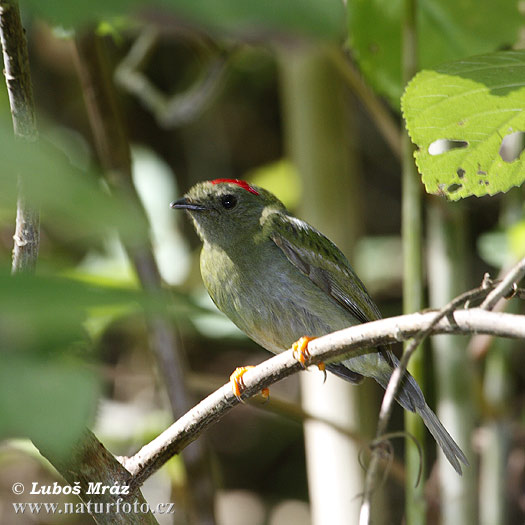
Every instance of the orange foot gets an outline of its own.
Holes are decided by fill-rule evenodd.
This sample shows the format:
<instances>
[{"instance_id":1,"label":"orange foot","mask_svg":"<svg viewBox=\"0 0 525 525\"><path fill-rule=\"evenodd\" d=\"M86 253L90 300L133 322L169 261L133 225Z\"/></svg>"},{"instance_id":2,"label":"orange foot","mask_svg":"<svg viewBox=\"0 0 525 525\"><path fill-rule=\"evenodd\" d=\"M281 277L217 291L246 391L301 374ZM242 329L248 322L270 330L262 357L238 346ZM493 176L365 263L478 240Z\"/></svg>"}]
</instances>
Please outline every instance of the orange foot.
<instances>
[{"instance_id":1,"label":"orange foot","mask_svg":"<svg viewBox=\"0 0 525 525\"><path fill-rule=\"evenodd\" d=\"M316 338L314 337L303 336L297 341L293 343L292 347L294 356L302 365L305 369L307 367L310 356L308 349L308 343ZM326 373L325 364L322 362L317 365L320 371L324 373L325 381L326 379Z\"/></svg>"},{"instance_id":2,"label":"orange foot","mask_svg":"<svg viewBox=\"0 0 525 525\"><path fill-rule=\"evenodd\" d=\"M242 400L241 397L245 387L242 376L250 369L254 368L254 366L237 367L230 377L230 381L233 393L237 398L240 402ZM264 398L267 399L269 398L269 388L264 388L261 393Z\"/></svg>"}]
</instances>

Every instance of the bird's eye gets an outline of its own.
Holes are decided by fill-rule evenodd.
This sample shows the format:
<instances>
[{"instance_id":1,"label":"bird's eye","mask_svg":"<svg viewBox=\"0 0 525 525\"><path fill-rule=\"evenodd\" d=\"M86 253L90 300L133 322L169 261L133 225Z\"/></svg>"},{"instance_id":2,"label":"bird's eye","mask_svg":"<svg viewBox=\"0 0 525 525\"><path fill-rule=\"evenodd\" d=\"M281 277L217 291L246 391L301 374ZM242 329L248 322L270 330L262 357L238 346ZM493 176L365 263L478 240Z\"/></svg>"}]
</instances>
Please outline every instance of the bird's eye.
<instances>
[{"instance_id":1,"label":"bird's eye","mask_svg":"<svg viewBox=\"0 0 525 525\"><path fill-rule=\"evenodd\" d=\"M229 195L229 194L221 197L221 202L222 206L226 209L231 209L235 207L237 203L237 198L233 195Z\"/></svg>"}]
</instances>

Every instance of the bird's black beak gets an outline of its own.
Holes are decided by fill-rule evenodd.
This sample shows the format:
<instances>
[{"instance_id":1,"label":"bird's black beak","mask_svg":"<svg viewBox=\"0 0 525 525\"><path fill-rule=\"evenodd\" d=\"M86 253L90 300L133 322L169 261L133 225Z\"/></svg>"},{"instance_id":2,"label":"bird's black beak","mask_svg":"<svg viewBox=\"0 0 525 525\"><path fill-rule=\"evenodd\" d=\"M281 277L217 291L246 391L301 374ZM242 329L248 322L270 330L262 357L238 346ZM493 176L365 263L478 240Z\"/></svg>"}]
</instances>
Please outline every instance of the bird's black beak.
<instances>
[{"instance_id":1,"label":"bird's black beak","mask_svg":"<svg viewBox=\"0 0 525 525\"><path fill-rule=\"evenodd\" d=\"M206 207L202 205L195 202L191 202L188 198L184 198L174 201L170 204L170 208L175 209L184 209L192 211L201 211L206 209Z\"/></svg>"}]
</instances>

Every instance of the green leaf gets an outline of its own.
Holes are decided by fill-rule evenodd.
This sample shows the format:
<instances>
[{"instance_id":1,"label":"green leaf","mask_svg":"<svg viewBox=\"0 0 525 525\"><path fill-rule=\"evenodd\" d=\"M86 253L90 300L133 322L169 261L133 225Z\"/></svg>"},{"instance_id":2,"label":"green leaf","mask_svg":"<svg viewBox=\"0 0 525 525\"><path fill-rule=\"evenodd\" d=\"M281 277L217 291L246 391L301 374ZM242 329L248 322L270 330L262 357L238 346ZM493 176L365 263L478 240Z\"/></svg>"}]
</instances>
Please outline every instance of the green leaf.
<instances>
[{"instance_id":1,"label":"green leaf","mask_svg":"<svg viewBox=\"0 0 525 525\"><path fill-rule=\"evenodd\" d=\"M444 65L434 70L421 71L408 85L402 100L402 109L411 140L419 147L414 156L427 191L455 200L472 195L478 196L508 191L511 187L521 185L525 176L524 160L520 157L510 161L503 159L500 150L504 137L525 130L525 51L507 51L465 59ZM453 148L438 154L440 144Z\"/></svg>"},{"instance_id":2,"label":"green leaf","mask_svg":"<svg viewBox=\"0 0 525 525\"><path fill-rule=\"evenodd\" d=\"M514 43L523 20L518 11L518 2L514 0L499 0L496 8L494 0L419 0L418 5L418 47L420 66L424 68L433 67L443 62L458 59L466 56L491 52ZM398 0L349 0L348 4L350 41L352 49L361 69L374 88L388 97L394 107L398 106L403 87L401 69L401 33L404 1Z\"/></svg>"},{"instance_id":3,"label":"green leaf","mask_svg":"<svg viewBox=\"0 0 525 525\"><path fill-rule=\"evenodd\" d=\"M148 3L148 11L163 10L174 16L173 23L178 19L243 38L266 36L277 33L294 33L319 38L340 38L344 31L344 8L340 0L159 0ZM36 15L59 25L76 27L96 22L101 19L138 14L145 4L136 0L91 0L87 2L76 2L69 0L24 0L22 5L27 7Z\"/></svg>"},{"instance_id":4,"label":"green leaf","mask_svg":"<svg viewBox=\"0 0 525 525\"><path fill-rule=\"evenodd\" d=\"M506 267L513 261L513 257L509 257L510 251L508 233L503 230L497 230L484 233L477 238L477 251L484 262L491 265L496 268L501 269Z\"/></svg>"},{"instance_id":5,"label":"green leaf","mask_svg":"<svg viewBox=\"0 0 525 525\"><path fill-rule=\"evenodd\" d=\"M75 363L65 363L58 360L41 361L30 357L15 356L2 352L0 371L0 439L15 437L30 437L38 447L42 447L57 456L67 457L71 449L94 416L99 390L99 382L94 373Z\"/></svg>"},{"instance_id":6,"label":"green leaf","mask_svg":"<svg viewBox=\"0 0 525 525\"><path fill-rule=\"evenodd\" d=\"M521 220L508 229L508 241L511 253L512 253L514 260L520 259L525 257L525 220Z\"/></svg>"},{"instance_id":7,"label":"green leaf","mask_svg":"<svg viewBox=\"0 0 525 525\"><path fill-rule=\"evenodd\" d=\"M111 194L105 186L103 179L90 172L86 173L73 166L65 154L46 141L43 135L40 141L28 143L24 141L14 139L11 125L4 120L0 124L0 157L2 161L2 168L0 172L0 208L10 209L13 215L17 200L19 177L24 180L24 191L29 200L40 208L42 224L67 240L103 239L109 231L116 229L126 244L141 243L148 235L148 226L144 216L131 200Z\"/></svg>"},{"instance_id":8,"label":"green leaf","mask_svg":"<svg viewBox=\"0 0 525 525\"><path fill-rule=\"evenodd\" d=\"M71 356L71 347L85 340L89 328L93 328L94 319L109 316L113 319L143 312L147 315L169 315L179 319L186 319L202 310L189 301L186 296L174 292L150 293L137 289L129 289L110 286L97 286L90 283L52 276L32 275L18 275L12 276L6 271L0 271L0 352L16 352L30 351L42 359L66 353Z\"/></svg>"},{"instance_id":9,"label":"green leaf","mask_svg":"<svg viewBox=\"0 0 525 525\"><path fill-rule=\"evenodd\" d=\"M42 353L64 347L83 338L85 334L82 324L91 309L114 305L131 305L138 309L138 303L146 296L138 291L92 285L74 280L50 276L30 275L11 275L5 271L0 273L0 318L3 322L0 326L0 348L9 349L29 348L33 350L42 349Z\"/></svg>"},{"instance_id":10,"label":"green leaf","mask_svg":"<svg viewBox=\"0 0 525 525\"><path fill-rule=\"evenodd\" d=\"M192 20L212 28L242 37L249 37L268 34L268 31L287 32L302 34L315 37L339 38L343 35L345 18L343 5L340 0L222 0L164 0L165 5L170 6L174 11L185 15Z\"/></svg>"},{"instance_id":11,"label":"green leaf","mask_svg":"<svg viewBox=\"0 0 525 525\"><path fill-rule=\"evenodd\" d=\"M144 3L139 0L90 0L89 2L64 0L21 0L20 4L23 11L28 10L34 15L50 22L55 25L60 25L66 28L96 23L101 20L125 16L129 14L133 14Z\"/></svg>"},{"instance_id":12,"label":"green leaf","mask_svg":"<svg viewBox=\"0 0 525 525\"><path fill-rule=\"evenodd\" d=\"M180 294L155 294L140 290L103 286L53 276L31 275L11 275L5 270L0 272L0 439L8 437L30 437L39 446L59 454L68 452L94 414L99 387L99 382L94 372L81 361L94 356L89 350L84 326L91 314L106 315L126 315L141 308L148 314L161 313L165 315L168 308L174 310L174 315L185 316L199 310Z\"/></svg>"}]
</instances>

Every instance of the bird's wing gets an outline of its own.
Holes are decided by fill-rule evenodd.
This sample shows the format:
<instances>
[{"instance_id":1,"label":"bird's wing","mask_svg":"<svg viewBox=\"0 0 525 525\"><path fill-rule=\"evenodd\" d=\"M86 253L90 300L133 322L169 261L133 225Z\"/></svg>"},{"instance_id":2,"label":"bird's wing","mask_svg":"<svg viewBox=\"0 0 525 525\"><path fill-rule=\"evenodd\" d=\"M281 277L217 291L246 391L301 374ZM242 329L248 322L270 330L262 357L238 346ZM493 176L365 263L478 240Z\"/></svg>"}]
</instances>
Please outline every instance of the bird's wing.
<instances>
[{"instance_id":1,"label":"bird's wing","mask_svg":"<svg viewBox=\"0 0 525 525\"><path fill-rule=\"evenodd\" d=\"M273 241L282 251L290 262L295 266L315 284L342 306L357 320L362 323L381 318L380 312L370 297L365 287L352 268L344 255L327 237L305 222L282 212L277 212L268 215L264 227Z\"/></svg>"},{"instance_id":2,"label":"bird's wing","mask_svg":"<svg viewBox=\"0 0 525 525\"><path fill-rule=\"evenodd\" d=\"M368 293L364 285L351 267L343 253L323 234L305 222L292 216L279 212L268 214L264 227L273 241L282 251L290 262L296 267L314 283L350 313L357 320L362 323L382 318L380 312ZM331 371L355 383L359 382L363 376L340 365ZM390 366L394 366L391 351L388 346L380 345L378 349ZM327 365L328 370L332 365Z\"/></svg>"}]
</instances>

